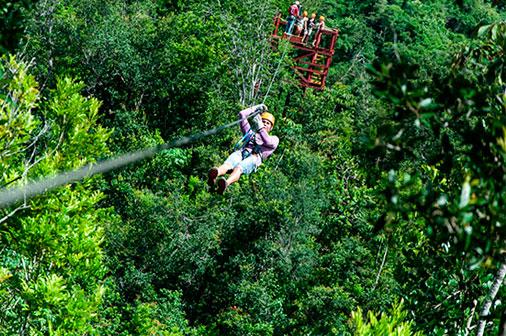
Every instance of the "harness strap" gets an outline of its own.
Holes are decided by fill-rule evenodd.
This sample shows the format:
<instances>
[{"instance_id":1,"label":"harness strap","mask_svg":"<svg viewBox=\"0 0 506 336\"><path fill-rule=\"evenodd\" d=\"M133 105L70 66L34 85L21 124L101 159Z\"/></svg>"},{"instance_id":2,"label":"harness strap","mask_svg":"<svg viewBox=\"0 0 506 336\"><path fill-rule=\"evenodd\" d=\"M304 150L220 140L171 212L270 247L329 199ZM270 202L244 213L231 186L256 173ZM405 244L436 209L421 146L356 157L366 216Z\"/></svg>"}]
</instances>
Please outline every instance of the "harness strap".
<instances>
[{"instance_id":1,"label":"harness strap","mask_svg":"<svg viewBox=\"0 0 506 336\"><path fill-rule=\"evenodd\" d=\"M250 156L252 154L259 154L261 159L261 155L262 151L261 147L256 141L256 134L258 134L254 132L250 129L236 144L234 147L234 151L239 151L240 149L243 160ZM253 147L251 151L247 150L246 147L250 142L253 146Z\"/></svg>"},{"instance_id":2,"label":"harness strap","mask_svg":"<svg viewBox=\"0 0 506 336\"><path fill-rule=\"evenodd\" d=\"M252 136L254 136L254 134L250 129L234 146L234 151L241 150L243 150L245 147L250 141Z\"/></svg>"}]
</instances>

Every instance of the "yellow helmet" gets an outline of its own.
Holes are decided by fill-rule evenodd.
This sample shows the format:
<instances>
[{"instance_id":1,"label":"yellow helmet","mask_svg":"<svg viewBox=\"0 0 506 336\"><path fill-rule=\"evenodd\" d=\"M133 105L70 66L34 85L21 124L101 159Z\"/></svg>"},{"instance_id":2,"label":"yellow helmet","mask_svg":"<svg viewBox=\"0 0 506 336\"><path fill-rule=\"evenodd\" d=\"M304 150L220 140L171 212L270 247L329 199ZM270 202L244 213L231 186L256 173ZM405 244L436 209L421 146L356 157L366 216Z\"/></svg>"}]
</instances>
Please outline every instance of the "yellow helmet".
<instances>
[{"instance_id":1,"label":"yellow helmet","mask_svg":"<svg viewBox=\"0 0 506 336\"><path fill-rule=\"evenodd\" d=\"M271 122L272 126L273 128L275 123L275 118L271 113L267 112L263 112L261 115L261 118L267 120Z\"/></svg>"},{"instance_id":2,"label":"yellow helmet","mask_svg":"<svg viewBox=\"0 0 506 336\"><path fill-rule=\"evenodd\" d=\"M320 16L319 20L320 18L320 21L324 21L325 19L325 17L324 16Z\"/></svg>"}]
</instances>

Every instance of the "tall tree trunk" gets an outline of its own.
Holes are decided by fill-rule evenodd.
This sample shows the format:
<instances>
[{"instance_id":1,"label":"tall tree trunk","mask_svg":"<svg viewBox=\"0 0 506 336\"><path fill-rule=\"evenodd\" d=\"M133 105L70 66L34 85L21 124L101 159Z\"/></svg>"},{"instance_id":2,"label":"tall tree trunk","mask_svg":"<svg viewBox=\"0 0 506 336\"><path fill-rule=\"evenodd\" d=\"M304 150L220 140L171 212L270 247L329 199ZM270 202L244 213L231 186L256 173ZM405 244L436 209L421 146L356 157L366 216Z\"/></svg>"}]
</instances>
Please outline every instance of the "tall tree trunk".
<instances>
[{"instance_id":1,"label":"tall tree trunk","mask_svg":"<svg viewBox=\"0 0 506 336\"><path fill-rule=\"evenodd\" d=\"M487 319L490 312L490 309L495 298L501 286L504 281L506 273L506 262L501 264L498 273L490 290L488 298L484 303L483 309L480 314L480 320L478 326L477 336L483 336L486 324Z\"/></svg>"}]
</instances>

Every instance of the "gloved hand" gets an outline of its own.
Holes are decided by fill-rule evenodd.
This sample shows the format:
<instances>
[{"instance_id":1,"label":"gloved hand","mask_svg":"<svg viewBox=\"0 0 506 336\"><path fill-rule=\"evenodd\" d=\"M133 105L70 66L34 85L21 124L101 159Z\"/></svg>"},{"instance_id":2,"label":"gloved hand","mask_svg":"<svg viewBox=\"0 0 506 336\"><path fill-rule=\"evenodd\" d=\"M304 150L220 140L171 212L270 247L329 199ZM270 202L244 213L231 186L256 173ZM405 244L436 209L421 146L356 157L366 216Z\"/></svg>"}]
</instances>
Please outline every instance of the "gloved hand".
<instances>
[{"instance_id":1,"label":"gloved hand","mask_svg":"<svg viewBox=\"0 0 506 336\"><path fill-rule=\"evenodd\" d=\"M257 112L261 113L268 110L267 106L264 104L261 104L254 106L253 111L254 109L254 113Z\"/></svg>"},{"instance_id":2,"label":"gloved hand","mask_svg":"<svg viewBox=\"0 0 506 336\"><path fill-rule=\"evenodd\" d=\"M263 128L264 126L261 116L258 113L250 122L251 127L254 132L257 132Z\"/></svg>"}]
</instances>

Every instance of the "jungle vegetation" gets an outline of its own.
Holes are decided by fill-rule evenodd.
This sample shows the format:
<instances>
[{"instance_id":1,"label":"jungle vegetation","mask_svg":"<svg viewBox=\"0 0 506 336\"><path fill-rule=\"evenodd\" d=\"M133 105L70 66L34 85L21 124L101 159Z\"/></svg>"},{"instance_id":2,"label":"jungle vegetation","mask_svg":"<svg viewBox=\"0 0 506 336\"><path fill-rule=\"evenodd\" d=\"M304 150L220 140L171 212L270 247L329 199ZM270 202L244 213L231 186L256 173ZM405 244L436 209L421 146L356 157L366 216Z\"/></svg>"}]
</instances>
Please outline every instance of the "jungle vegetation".
<instances>
[{"instance_id":1,"label":"jungle vegetation","mask_svg":"<svg viewBox=\"0 0 506 336\"><path fill-rule=\"evenodd\" d=\"M242 108L265 101L277 120L273 131L280 139L280 147L254 174L244 176L222 196L209 192L205 179L209 168L222 163L241 134L236 126L187 146L165 150L152 158L0 208L0 335L506 335L506 4L498 0L313 0L301 1L305 9L325 16L327 26L341 30L325 90L302 90L292 70L289 43L271 47L272 17L279 11L286 13L290 1L102 0L21 0L0 3L0 186L10 188L129 152L161 144L234 121Z\"/></svg>"}]
</instances>

